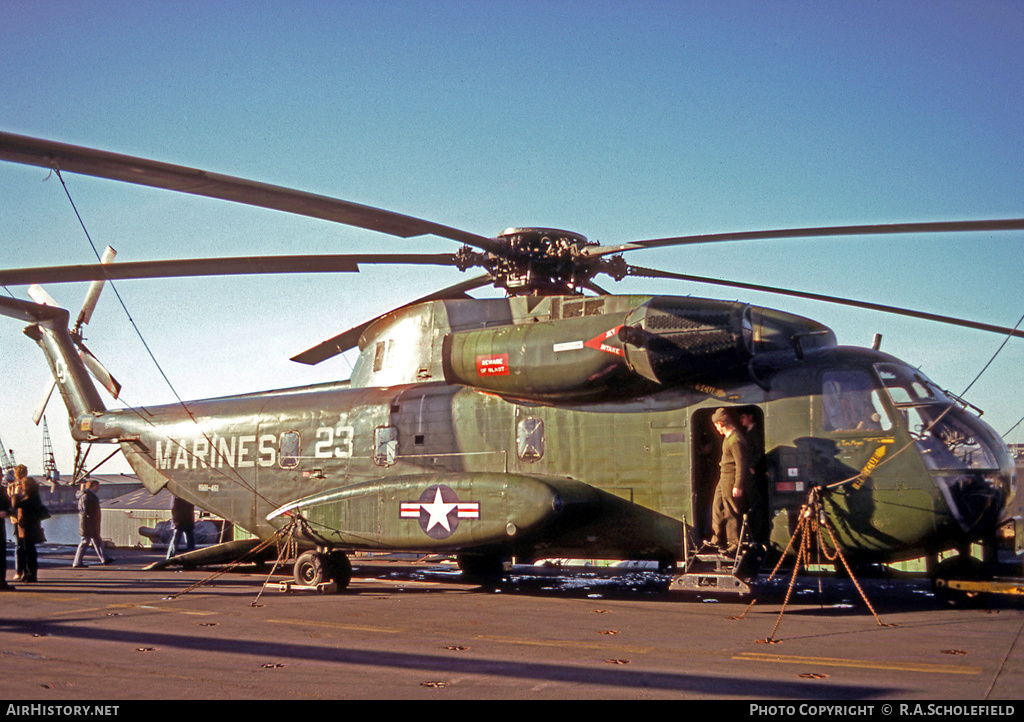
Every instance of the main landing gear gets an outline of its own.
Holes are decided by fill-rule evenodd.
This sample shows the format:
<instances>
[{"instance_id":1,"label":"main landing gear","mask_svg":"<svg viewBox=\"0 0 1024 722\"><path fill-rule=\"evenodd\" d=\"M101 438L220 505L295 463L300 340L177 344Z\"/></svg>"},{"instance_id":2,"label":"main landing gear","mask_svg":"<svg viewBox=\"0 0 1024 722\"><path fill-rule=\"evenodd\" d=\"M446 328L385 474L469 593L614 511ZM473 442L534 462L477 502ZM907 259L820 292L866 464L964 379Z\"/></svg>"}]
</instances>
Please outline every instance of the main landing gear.
<instances>
[{"instance_id":1,"label":"main landing gear","mask_svg":"<svg viewBox=\"0 0 1024 722\"><path fill-rule=\"evenodd\" d=\"M497 555L458 554L456 560L465 580L469 582L488 586L492 586L500 584L505 574L505 558Z\"/></svg>"},{"instance_id":2,"label":"main landing gear","mask_svg":"<svg viewBox=\"0 0 1024 722\"><path fill-rule=\"evenodd\" d=\"M307 551L301 554L296 561L293 570L293 576L296 584L301 586L316 587L322 584L333 582L339 592L348 587L352 577L352 567L347 555L342 551L319 550Z\"/></svg>"}]
</instances>

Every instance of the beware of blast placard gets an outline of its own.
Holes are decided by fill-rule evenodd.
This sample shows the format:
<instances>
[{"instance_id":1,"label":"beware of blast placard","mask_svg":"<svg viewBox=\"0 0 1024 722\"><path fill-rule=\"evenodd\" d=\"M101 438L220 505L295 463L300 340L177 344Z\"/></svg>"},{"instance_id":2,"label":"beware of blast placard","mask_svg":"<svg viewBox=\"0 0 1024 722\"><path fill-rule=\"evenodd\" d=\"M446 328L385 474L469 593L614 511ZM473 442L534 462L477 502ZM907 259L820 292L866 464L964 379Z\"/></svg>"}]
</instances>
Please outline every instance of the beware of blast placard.
<instances>
[{"instance_id":1,"label":"beware of blast placard","mask_svg":"<svg viewBox=\"0 0 1024 722\"><path fill-rule=\"evenodd\" d=\"M482 377L499 376L509 375L509 357L507 353L505 354L483 355L476 356L476 367L478 376Z\"/></svg>"}]
</instances>

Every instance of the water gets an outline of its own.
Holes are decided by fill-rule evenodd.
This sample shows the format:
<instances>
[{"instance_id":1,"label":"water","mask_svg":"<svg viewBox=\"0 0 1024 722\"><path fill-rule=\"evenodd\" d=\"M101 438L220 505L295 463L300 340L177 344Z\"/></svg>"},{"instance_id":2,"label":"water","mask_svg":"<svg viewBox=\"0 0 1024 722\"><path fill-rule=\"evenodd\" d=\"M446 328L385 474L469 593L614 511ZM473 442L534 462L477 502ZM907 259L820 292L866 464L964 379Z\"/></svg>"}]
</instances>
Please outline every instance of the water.
<instances>
[{"instance_id":1,"label":"water","mask_svg":"<svg viewBox=\"0 0 1024 722\"><path fill-rule=\"evenodd\" d=\"M66 513L64 514L54 514L50 519L44 520L42 524L47 541L46 545L77 545L80 540L78 529L78 513ZM8 522L4 522L4 532L10 542L14 539L13 527Z\"/></svg>"},{"instance_id":2,"label":"water","mask_svg":"<svg viewBox=\"0 0 1024 722\"><path fill-rule=\"evenodd\" d=\"M51 518L43 521L43 527L47 540L47 544L64 544L77 545L81 539L78 526L79 518L78 513L53 514Z\"/></svg>"}]
</instances>

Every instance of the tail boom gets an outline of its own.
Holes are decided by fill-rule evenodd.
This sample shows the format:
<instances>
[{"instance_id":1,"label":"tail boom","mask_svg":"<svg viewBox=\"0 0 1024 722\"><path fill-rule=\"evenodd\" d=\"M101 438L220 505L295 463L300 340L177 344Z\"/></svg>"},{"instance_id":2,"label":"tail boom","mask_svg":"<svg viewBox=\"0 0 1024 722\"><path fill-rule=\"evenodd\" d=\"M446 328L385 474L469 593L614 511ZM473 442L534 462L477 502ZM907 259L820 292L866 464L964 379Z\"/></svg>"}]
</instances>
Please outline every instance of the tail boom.
<instances>
[{"instance_id":1,"label":"tail boom","mask_svg":"<svg viewBox=\"0 0 1024 722\"><path fill-rule=\"evenodd\" d=\"M54 306L44 305L7 297L0 297L0 314L31 323L25 330L26 335L35 340L43 351L72 421L86 414L104 411L105 406L76 348L68 327L70 313L65 309Z\"/></svg>"}]
</instances>

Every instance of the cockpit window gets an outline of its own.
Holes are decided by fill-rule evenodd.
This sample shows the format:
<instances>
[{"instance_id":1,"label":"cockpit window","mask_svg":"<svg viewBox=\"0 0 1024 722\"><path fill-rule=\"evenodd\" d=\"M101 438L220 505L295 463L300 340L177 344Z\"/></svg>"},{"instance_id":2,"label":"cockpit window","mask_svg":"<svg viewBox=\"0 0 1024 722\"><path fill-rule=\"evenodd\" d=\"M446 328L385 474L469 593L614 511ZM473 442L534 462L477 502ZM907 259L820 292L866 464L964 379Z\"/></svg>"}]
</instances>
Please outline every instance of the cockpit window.
<instances>
[{"instance_id":1,"label":"cockpit window","mask_svg":"<svg viewBox=\"0 0 1024 722\"><path fill-rule=\"evenodd\" d=\"M876 368L928 468L935 470L998 469L998 463L989 445L984 442L986 434L974 418L955 405L949 396L917 370L893 364L877 364Z\"/></svg>"},{"instance_id":2,"label":"cockpit window","mask_svg":"<svg viewBox=\"0 0 1024 722\"><path fill-rule=\"evenodd\" d=\"M931 381L917 370L907 367L894 364L876 364L876 369L891 398L895 404L951 403L951 399Z\"/></svg>"},{"instance_id":3,"label":"cockpit window","mask_svg":"<svg viewBox=\"0 0 1024 722\"><path fill-rule=\"evenodd\" d=\"M824 411L823 425L826 431L889 431L892 427L892 421L886 412L874 383L866 372L844 370L826 372L823 378L822 399Z\"/></svg>"},{"instance_id":4,"label":"cockpit window","mask_svg":"<svg viewBox=\"0 0 1024 722\"><path fill-rule=\"evenodd\" d=\"M919 449L928 469L937 470L996 469L998 464L990 449L983 441L982 433L973 426L971 417L956 413L957 409L951 405L930 404L900 407L900 412L905 415L910 433Z\"/></svg>"}]
</instances>

